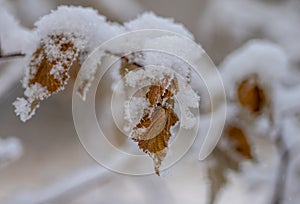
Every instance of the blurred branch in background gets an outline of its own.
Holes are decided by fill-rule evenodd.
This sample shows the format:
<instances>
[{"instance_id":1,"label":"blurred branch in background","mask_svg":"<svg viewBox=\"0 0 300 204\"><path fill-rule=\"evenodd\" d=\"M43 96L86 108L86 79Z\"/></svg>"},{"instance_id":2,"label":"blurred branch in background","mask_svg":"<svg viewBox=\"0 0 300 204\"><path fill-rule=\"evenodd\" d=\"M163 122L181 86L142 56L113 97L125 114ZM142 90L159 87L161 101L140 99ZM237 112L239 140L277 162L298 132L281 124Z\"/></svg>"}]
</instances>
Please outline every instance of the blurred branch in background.
<instances>
[{"instance_id":1,"label":"blurred branch in background","mask_svg":"<svg viewBox=\"0 0 300 204\"><path fill-rule=\"evenodd\" d=\"M16 194L11 198L9 198L3 203L8 204L14 204L18 203L27 204L42 204L59 203L62 201L70 200L75 197L84 192L88 191L93 188L94 188L100 184L103 185L110 180L108 176L109 172L108 170L98 165L86 167L64 178L59 179L51 185L46 186L41 189L34 191L21 192Z\"/></svg>"},{"instance_id":2,"label":"blurred branch in background","mask_svg":"<svg viewBox=\"0 0 300 204\"><path fill-rule=\"evenodd\" d=\"M300 55L300 41L296 40L300 34L300 27L295 25L299 24L300 14L299 10L300 6L299 1L290 0L284 1L268 1L238 0L229 0L225 1L221 0L215 0L210 2L203 13L199 16L198 31L200 41L206 50L217 64L223 60L228 53L239 47L250 39L259 38L267 39L276 43L283 47L291 59L293 63L299 63Z\"/></svg>"},{"instance_id":3,"label":"blurred branch in background","mask_svg":"<svg viewBox=\"0 0 300 204\"><path fill-rule=\"evenodd\" d=\"M19 139L12 137L5 139L1 139L0 137L0 168L8 164L9 163L14 161L21 157L21 156L23 153L23 148L21 143Z\"/></svg>"}]
</instances>

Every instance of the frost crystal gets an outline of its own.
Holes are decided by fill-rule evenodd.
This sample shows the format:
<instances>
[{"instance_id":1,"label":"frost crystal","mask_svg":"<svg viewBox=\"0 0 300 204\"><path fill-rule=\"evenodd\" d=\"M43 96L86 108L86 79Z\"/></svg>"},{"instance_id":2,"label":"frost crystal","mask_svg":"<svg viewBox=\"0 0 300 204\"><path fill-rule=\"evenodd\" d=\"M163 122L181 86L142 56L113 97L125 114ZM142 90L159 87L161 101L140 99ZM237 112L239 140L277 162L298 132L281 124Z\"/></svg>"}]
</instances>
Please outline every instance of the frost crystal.
<instances>
[{"instance_id":1,"label":"frost crystal","mask_svg":"<svg viewBox=\"0 0 300 204\"><path fill-rule=\"evenodd\" d=\"M35 113L35 109L33 109L32 111L30 102L29 102L24 98L17 98L15 102L13 104L15 107L15 111L16 115L20 117L21 121L25 122L26 121L32 117Z\"/></svg>"},{"instance_id":2,"label":"frost crystal","mask_svg":"<svg viewBox=\"0 0 300 204\"><path fill-rule=\"evenodd\" d=\"M79 52L83 45L76 40L78 37L71 34L61 34L59 35L51 35L42 40L41 44L35 53L33 54L29 64L29 69L27 69L26 74L23 80L23 86L25 90L24 94L27 99L20 100L13 104L16 108L16 113L20 116L22 121L25 121L31 118L35 114L35 109L39 107L39 102L58 92L64 89L67 82L70 77L68 72L72 65L78 58ZM24 105L25 101L27 101L26 105Z\"/></svg>"}]
</instances>

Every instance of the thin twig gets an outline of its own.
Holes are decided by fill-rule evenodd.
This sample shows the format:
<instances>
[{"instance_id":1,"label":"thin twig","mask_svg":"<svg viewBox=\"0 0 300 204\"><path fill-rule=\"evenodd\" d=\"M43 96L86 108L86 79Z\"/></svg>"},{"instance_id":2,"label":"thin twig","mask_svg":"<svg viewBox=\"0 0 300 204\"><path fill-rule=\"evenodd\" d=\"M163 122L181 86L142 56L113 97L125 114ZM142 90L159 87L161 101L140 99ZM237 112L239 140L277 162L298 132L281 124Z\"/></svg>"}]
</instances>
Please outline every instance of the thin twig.
<instances>
[{"instance_id":1,"label":"thin twig","mask_svg":"<svg viewBox=\"0 0 300 204\"><path fill-rule=\"evenodd\" d=\"M19 57L24 57L27 56L23 53L19 52L14 53L4 54L3 53L1 46L1 41L0 44L0 60L7 60Z\"/></svg>"},{"instance_id":2,"label":"thin twig","mask_svg":"<svg viewBox=\"0 0 300 204\"><path fill-rule=\"evenodd\" d=\"M2 59L5 58L3 59L18 57L25 57L26 55L22 53L9 53L11 54L6 54L4 55L0 54L0 58Z\"/></svg>"},{"instance_id":3,"label":"thin twig","mask_svg":"<svg viewBox=\"0 0 300 204\"><path fill-rule=\"evenodd\" d=\"M281 158L280 164L278 172L276 184L273 198L272 203L273 204L282 204L284 200L284 195L285 191L284 191L286 183L287 173L288 166L290 158L290 154L288 149L284 143L282 139L282 135L281 134L278 138L277 142L279 150L280 150Z\"/></svg>"},{"instance_id":4,"label":"thin twig","mask_svg":"<svg viewBox=\"0 0 300 204\"><path fill-rule=\"evenodd\" d=\"M98 165L92 165L92 166L84 168L73 174L68 176L53 183L48 186L38 189L35 191L26 191L17 193L12 197L7 198L3 203L12 204L16 203L29 204L41 204L60 203L64 203L60 201L73 198L77 195L81 195L82 193L87 191L99 185L99 182L103 184L107 182L111 175L107 169L103 168Z\"/></svg>"}]
</instances>

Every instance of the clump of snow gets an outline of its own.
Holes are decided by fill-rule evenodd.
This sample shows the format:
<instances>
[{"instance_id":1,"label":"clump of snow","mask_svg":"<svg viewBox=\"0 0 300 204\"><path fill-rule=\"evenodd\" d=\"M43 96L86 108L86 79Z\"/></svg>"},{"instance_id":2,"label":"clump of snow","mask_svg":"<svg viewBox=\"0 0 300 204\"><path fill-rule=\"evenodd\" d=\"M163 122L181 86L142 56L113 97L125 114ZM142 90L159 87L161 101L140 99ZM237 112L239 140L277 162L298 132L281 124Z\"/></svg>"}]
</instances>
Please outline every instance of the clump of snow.
<instances>
[{"instance_id":1,"label":"clump of snow","mask_svg":"<svg viewBox=\"0 0 300 204\"><path fill-rule=\"evenodd\" d=\"M291 117L286 117L282 119L282 127L283 125L282 132L282 137L286 146L287 146L287 149L291 149L291 148L300 144L300 139L298 136L300 129L300 119L294 116L289 116Z\"/></svg>"},{"instance_id":2,"label":"clump of snow","mask_svg":"<svg viewBox=\"0 0 300 204\"><path fill-rule=\"evenodd\" d=\"M50 34L69 33L73 33L82 37L87 40L86 50L91 51L98 46L103 42L115 36L124 32L124 29L120 25L112 23L107 22L106 18L98 14L97 11L91 8L87 8L71 6L60 6L55 10L50 13L50 14L43 17L37 22L34 24L37 28L37 32L39 36L43 39Z\"/></svg>"},{"instance_id":3,"label":"clump of snow","mask_svg":"<svg viewBox=\"0 0 300 204\"><path fill-rule=\"evenodd\" d=\"M283 87L281 86L276 89L275 98L275 102L276 102L275 106L278 114L281 116L286 116L298 114L300 113L300 102L299 104L300 98L300 85L295 85L297 86L287 87Z\"/></svg>"},{"instance_id":4,"label":"clump of snow","mask_svg":"<svg viewBox=\"0 0 300 204\"><path fill-rule=\"evenodd\" d=\"M146 39L142 49L149 50L143 52L143 57L141 60L143 64L148 65L148 64L161 65L166 67L170 67L180 73L184 76L188 76L190 74L190 70L191 66L197 67L197 63L203 56L204 51L200 46L195 43L191 43L191 41L176 35L166 35L162 36L152 39Z\"/></svg>"},{"instance_id":5,"label":"clump of snow","mask_svg":"<svg viewBox=\"0 0 300 204\"><path fill-rule=\"evenodd\" d=\"M26 88L25 92L24 93L25 96L29 98L29 101L37 99L38 100L42 100L49 96L49 94L50 94L46 88L42 86L38 83L36 83L31 86Z\"/></svg>"},{"instance_id":6,"label":"clump of snow","mask_svg":"<svg viewBox=\"0 0 300 204\"><path fill-rule=\"evenodd\" d=\"M149 108L149 103L147 99L143 97L139 97L133 96L135 97L130 98L130 100L125 101L124 107L125 115L125 120L128 121L128 126L124 129L131 129L135 127L139 122L143 115L145 108L146 110L148 106Z\"/></svg>"},{"instance_id":7,"label":"clump of snow","mask_svg":"<svg viewBox=\"0 0 300 204\"><path fill-rule=\"evenodd\" d=\"M180 89L176 96L177 100L180 102L185 104L185 106L192 108L198 108L199 106L199 102L200 98L196 92L192 89L190 85L181 80L179 80L179 85Z\"/></svg>"},{"instance_id":8,"label":"clump of snow","mask_svg":"<svg viewBox=\"0 0 300 204\"><path fill-rule=\"evenodd\" d=\"M26 99L24 98L17 98L13 105L15 107L15 111L16 115L20 117L21 121L25 122L26 121L30 119L35 113L36 110L39 106L39 101L43 100L51 95L46 88L42 86L38 83L35 83L34 85L27 87L24 93Z\"/></svg>"},{"instance_id":9,"label":"clump of snow","mask_svg":"<svg viewBox=\"0 0 300 204\"><path fill-rule=\"evenodd\" d=\"M177 56L189 62L194 62L203 56L204 52L204 51L200 45L195 43L191 41L176 35L164 35L166 36L162 36L152 39L146 39L145 42L144 47L145 49L156 50L162 50L168 53L172 53Z\"/></svg>"},{"instance_id":10,"label":"clump of snow","mask_svg":"<svg viewBox=\"0 0 300 204\"><path fill-rule=\"evenodd\" d=\"M25 122L26 121L32 117L35 113L35 108L32 112L31 107L31 103L30 103L24 98L17 98L13 105L15 107L15 111L16 115L20 117L21 121Z\"/></svg>"},{"instance_id":11,"label":"clump of snow","mask_svg":"<svg viewBox=\"0 0 300 204\"><path fill-rule=\"evenodd\" d=\"M146 12L139 16L135 19L126 23L124 23L125 28L129 31L133 31L147 29L157 29L170 31L187 37L193 40L194 38L192 34L181 24L177 23L175 23L173 19L169 18L165 18L157 16L154 13L150 12Z\"/></svg>"},{"instance_id":12,"label":"clump of snow","mask_svg":"<svg viewBox=\"0 0 300 204\"><path fill-rule=\"evenodd\" d=\"M94 52L93 55L93 59L87 60L86 60L82 66L80 71L77 76L79 85L78 83L77 93L81 98L82 100L86 100L86 96L91 86L96 74L98 66L100 66L105 55L104 51L102 50L97 50L97 52Z\"/></svg>"},{"instance_id":13,"label":"clump of snow","mask_svg":"<svg viewBox=\"0 0 300 204\"><path fill-rule=\"evenodd\" d=\"M7 53L19 53L17 52L27 53L28 43L33 39L33 35L29 30L25 28L20 26L18 21L9 13L2 7L0 9L0 40L2 52L3 51Z\"/></svg>"}]
</instances>

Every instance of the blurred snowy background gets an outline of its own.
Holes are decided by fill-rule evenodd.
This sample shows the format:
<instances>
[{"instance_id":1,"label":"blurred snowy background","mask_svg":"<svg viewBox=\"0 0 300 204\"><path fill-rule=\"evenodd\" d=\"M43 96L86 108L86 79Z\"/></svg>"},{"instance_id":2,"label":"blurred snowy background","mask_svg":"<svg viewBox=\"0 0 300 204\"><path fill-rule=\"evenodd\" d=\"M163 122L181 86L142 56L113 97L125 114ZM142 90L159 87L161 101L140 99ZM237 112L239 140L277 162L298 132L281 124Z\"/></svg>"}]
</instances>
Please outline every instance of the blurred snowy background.
<instances>
[{"instance_id":1,"label":"blurred snowy background","mask_svg":"<svg viewBox=\"0 0 300 204\"><path fill-rule=\"evenodd\" d=\"M245 204L249 203L266 204L300 204L300 122L299 118L300 78L300 0L294 0L127 0L9 0L0 2L0 41L1 45L0 72L0 204L85 203L91 204L102 203L118 204L151 203L167 204L171 203L206 204L212 196L216 204ZM209 163L197 160L198 147L194 147L179 163L171 168L161 177L154 175L140 177L126 176L111 172L100 166L89 156L80 143L73 124L71 99L72 95L72 86L68 87L64 94L59 93L43 103L37 115L30 121L23 124L14 113L12 103L23 91L20 81L22 77L24 65L21 57L4 58L5 54L18 53L21 49L15 41L25 37L38 19L60 5L77 5L93 7L110 20L122 23L132 19L144 11L152 11L161 16L173 18L188 28L194 35L197 43L201 44L211 58L220 69L224 77L226 88L234 86L231 82L242 76L232 76L233 70L251 66L254 71L264 79L262 83L267 86L274 104L272 108L277 107L273 122L280 125L281 139L275 138L270 134L270 128L278 127L267 124L264 117L260 118L258 123L244 127L246 132L253 135L251 145L255 152L257 165L249 162L239 163L240 168L231 167L224 159L220 161L217 151ZM225 177L217 171L208 171L207 165L218 170L225 168ZM7 22L4 11L14 16L16 21ZM229 115L229 120L234 120L235 114L233 110ZM234 103L229 96L229 108ZM248 43L252 38L261 40ZM19 25L25 28L19 33ZM211 187L217 184L221 189ZM215 195L211 195L215 189Z\"/></svg>"}]
</instances>

